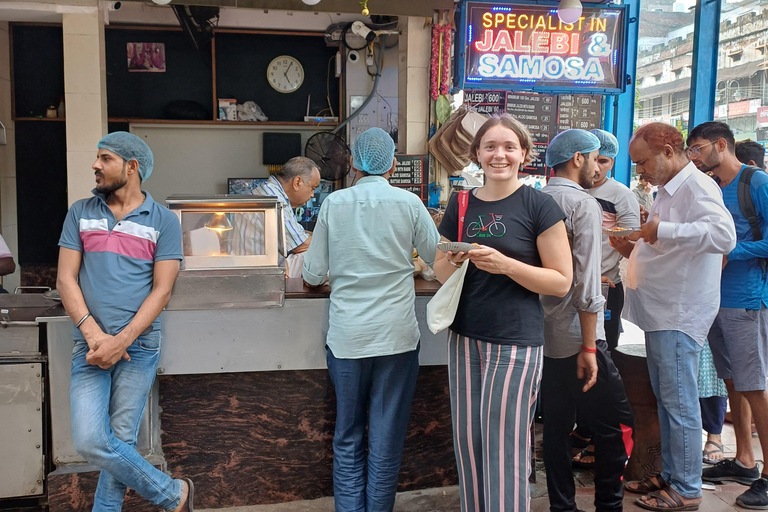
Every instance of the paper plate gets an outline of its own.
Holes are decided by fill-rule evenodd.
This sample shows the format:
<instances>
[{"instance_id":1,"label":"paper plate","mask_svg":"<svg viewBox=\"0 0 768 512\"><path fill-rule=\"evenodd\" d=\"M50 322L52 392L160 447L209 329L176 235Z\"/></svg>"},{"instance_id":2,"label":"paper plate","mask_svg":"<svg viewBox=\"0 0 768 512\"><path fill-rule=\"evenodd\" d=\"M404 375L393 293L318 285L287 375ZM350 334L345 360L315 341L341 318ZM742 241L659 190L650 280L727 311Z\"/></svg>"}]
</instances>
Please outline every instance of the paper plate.
<instances>
[{"instance_id":1,"label":"paper plate","mask_svg":"<svg viewBox=\"0 0 768 512\"><path fill-rule=\"evenodd\" d=\"M467 252L478 247L478 245L464 242L441 242L437 244L438 249L444 252L451 252L455 253L462 252Z\"/></svg>"}]
</instances>

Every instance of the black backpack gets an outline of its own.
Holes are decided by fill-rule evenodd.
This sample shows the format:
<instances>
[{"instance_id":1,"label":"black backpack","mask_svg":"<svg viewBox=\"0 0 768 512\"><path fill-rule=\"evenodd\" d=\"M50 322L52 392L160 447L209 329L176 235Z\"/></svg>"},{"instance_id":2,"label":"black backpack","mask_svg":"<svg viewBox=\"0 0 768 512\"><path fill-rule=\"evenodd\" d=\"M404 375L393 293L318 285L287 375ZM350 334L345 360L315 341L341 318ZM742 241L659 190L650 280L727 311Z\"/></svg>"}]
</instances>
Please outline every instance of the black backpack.
<instances>
[{"instance_id":1,"label":"black backpack","mask_svg":"<svg viewBox=\"0 0 768 512\"><path fill-rule=\"evenodd\" d=\"M760 241L763 237L759 227L758 219L758 215L751 196L750 187L752 178L755 172L765 172L761 169L753 166L746 166L741 174L738 186L737 195L738 203L742 214L747 220L750 226L753 236L754 241ZM761 259L761 266L765 274L766 269L766 259Z\"/></svg>"}]
</instances>

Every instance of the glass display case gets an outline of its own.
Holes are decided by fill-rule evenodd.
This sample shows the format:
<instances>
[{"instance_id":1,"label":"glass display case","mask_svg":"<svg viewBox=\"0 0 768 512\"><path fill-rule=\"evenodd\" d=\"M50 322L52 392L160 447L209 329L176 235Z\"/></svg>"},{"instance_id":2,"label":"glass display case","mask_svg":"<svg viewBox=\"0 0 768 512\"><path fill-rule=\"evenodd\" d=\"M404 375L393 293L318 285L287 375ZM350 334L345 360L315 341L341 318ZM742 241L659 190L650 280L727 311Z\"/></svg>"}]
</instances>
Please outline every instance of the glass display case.
<instances>
[{"instance_id":1,"label":"glass display case","mask_svg":"<svg viewBox=\"0 0 768 512\"><path fill-rule=\"evenodd\" d=\"M282 206L274 196L211 195L207 196L171 196L166 201L170 209L178 216L182 229L183 262L167 308L173 310L270 307L283 305L285 285L284 249L285 245Z\"/></svg>"}]
</instances>

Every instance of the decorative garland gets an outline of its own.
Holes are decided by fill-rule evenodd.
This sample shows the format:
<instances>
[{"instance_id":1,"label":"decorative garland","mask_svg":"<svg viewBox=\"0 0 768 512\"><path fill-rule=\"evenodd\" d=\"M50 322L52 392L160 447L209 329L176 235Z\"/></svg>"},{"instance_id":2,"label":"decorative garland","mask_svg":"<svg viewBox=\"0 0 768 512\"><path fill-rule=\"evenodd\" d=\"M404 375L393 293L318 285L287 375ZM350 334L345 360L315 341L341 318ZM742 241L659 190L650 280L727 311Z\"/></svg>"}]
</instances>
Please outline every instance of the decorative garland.
<instances>
[{"instance_id":1,"label":"decorative garland","mask_svg":"<svg viewBox=\"0 0 768 512\"><path fill-rule=\"evenodd\" d=\"M450 54L451 44L451 24L434 25L432 30L431 51L431 59L430 63L431 73L430 91L432 100L436 100L440 94L446 95L449 91Z\"/></svg>"}]
</instances>

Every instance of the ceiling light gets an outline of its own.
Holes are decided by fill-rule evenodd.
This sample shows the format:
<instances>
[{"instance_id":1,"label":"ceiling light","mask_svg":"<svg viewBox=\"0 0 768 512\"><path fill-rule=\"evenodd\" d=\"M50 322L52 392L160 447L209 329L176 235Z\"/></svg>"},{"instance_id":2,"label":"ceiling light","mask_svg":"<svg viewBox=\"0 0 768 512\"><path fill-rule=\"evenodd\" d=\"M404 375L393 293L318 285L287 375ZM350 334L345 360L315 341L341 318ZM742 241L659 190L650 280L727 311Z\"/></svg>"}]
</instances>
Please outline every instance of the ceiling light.
<instances>
[{"instance_id":1,"label":"ceiling light","mask_svg":"<svg viewBox=\"0 0 768 512\"><path fill-rule=\"evenodd\" d=\"M321 0L302 0L303 2L304 3L308 5L314 5L318 4Z\"/></svg>"},{"instance_id":2,"label":"ceiling light","mask_svg":"<svg viewBox=\"0 0 768 512\"><path fill-rule=\"evenodd\" d=\"M582 5L580 0L561 0L558 9L558 17L563 23L570 24L576 23L582 15Z\"/></svg>"},{"instance_id":3,"label":"ceiling light","mask_svg":"<svg viewBox=\"0 0 768 512\"><path fill-rule=\"evenodd\" d=\"M152 2L158 5L166 5L170 3L172 1L170 0L152 0Z\"/></svg>"}]
</instances>

